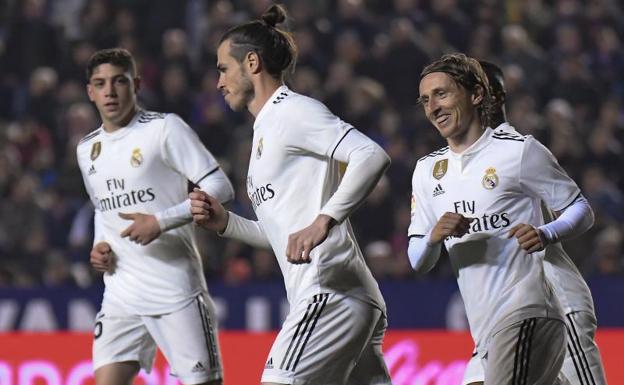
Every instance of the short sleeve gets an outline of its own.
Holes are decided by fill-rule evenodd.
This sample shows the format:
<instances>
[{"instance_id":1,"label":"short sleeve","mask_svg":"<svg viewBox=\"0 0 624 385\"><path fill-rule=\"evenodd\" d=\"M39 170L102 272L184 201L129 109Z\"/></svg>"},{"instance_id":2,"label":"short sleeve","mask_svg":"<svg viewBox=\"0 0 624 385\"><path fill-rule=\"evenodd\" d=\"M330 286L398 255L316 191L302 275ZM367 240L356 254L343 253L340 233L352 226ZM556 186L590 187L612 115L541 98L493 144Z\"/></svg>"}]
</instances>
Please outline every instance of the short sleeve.
<instances>
[{"instance_id":1,"label":"short sleeve","mask_svg":"<svg viewBox=\"0 0 624 385\"><path fill-rule=\"evenodd\" d=\"M537 197L544 201L549 208L556 211L562 210L572 203L576 197L580 194L580 190L576 183L571 179L559 164L556 159L548 149L532 137L527 137L523 150L522 157L520 164L520 183L523 189L533 196Z\"/></svg>"},{"instance_id":2,"label":"short sleeve","mask_svg":"<svg viewBox=\"0 0 624 385\"><path fill-rule=\"evenodd\" d=\"M434 214L430 209L428 204L425 199L425 195L422 190L423 181L420 180L420 170L424 165L420 163L417 163L412 179L411 213L411 221L408 230L408 236L425 236L435 224L435 218Z\"/></svg>"},{"instance_id":3,"label":"short sleeve","mask_svg":"<svg viewBox=\"0 0 624 385\"><path fill-rule=\"evenodd\" d=\"M323 156L331 157L336 148L349 131L353 129L353 126L343 121L335 115L322 103L310 98L302 97L297 100L293 100L291 104L285 112L282 120L283 124L282 128L284 134L286 147L292 151L296 151L309 152Z\"/></svg>"},{"instance_id":4,"label":"short sleeve","mask_svg":"<svg viewBox=\"0 0 624 385\"><path fill-rule=\"evenodd\" d=\"M203 178L217 170L219 166L215 158L206 148L202 143L198 136L180 117L175 114L168 114L165 119L165 125L162 137L161 148L164 161L175 170L183 175L192 182L196 184Z\"/></svg>"}]
</instances>

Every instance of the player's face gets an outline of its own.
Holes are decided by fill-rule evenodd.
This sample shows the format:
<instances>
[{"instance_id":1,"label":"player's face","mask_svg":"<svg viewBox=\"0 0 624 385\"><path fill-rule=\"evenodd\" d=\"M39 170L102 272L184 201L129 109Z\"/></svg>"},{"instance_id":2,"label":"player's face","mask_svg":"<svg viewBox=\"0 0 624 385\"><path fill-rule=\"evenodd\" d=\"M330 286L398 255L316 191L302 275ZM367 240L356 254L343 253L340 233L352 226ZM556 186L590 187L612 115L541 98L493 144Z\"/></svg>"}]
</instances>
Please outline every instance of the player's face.
<instances>
[{"instance_id":1,"label":"player's face","mask_svg":"<svg viewBox=\"0 0 624 385\"><path fill-rule=\"evenodd\" d=\"M424 76L421 80L419 89L420 95L420 101L424 108L425 113L427 117L445 139L451 139L465 135L474 120L478 118L478 113L477 106L481 99L480 96L472 95L463 88L458 85L450 76L445 73L439 72L434 72Z\"/></svg>"},{"instance_id":2,"label":"player's face","mask_svg":"<svg viewBox=\"0 0 624 385\"><path fill-rule=\"evenodd\" d=\"M87 90L89 98L96 106L105 125L110 124L119 127L124 126L132 116L136 108L136 95L139 85L139 78L133 78L129 70L125 72L123 68L107 63L99 65L95 68L87 86Z\"/></svg>"},{"instance_id":3,"label":"player's face","mask_svg":"<svg viewBox=\"0 0 624 385\"><path fill-rule=\"evenodd\" d=\"M249 75L246 71L245 67L230 55L230 41L226 39L219 47L217 53L217 68L219 72L219 78L217 86L223 95L226 102L232 110L239 111L247 107L253 98L254 92L254 87Z\"/></svg>"}]
</instances>

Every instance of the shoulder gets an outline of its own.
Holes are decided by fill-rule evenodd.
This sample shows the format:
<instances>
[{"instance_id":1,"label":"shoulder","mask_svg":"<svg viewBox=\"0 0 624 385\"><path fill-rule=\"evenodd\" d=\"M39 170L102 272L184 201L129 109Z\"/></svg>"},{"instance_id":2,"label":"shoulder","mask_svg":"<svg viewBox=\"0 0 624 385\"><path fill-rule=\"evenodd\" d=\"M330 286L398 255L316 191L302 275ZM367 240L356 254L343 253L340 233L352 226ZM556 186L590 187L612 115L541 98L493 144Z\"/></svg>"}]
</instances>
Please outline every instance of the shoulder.
<instances>
[{"instance_id":1,"label":"shoulder","mask_svg":"<svg viewBox=\"0 0 624 385\"><path fill-rule=\"evenodd\" d=\"M322 102L310 97L296 93L290 90L288 90L283 92L271 102L275 105L275 109L279 115L296 120L300 120L303 115L306 119L321 115L328 113L332 113L329 110Z\"/></svg>"},{"instance_id":2,"label":"shoulder","mask_svg":"<svg viewBox=\"0 0 624 385\"><path fill-rule=\"evenodd\" d=\"M157 123L162 122L171 115L176 115L174 114L170 114L159 112L142 110L138 114L136 122L138 124L142 124Z\"/></svg>"},{"instance_id":3,"label":"shoulder","mask_svg":"<svg viewBox=\"0 0 624 385\"><path fill-rule=\"evenodd\" d=\"M506 141L525 142L528 136L524 136L517 132L512 126L508 125L502 125L493 130L492 137L494 140L501 141Z\"/></svg>"},{"instance_id":4,"label":"shoulder","mask_svg":"<svg viewBox=\"0 0 624 385\"><path fill-rule=\"evenodd\" d=\"M417 161L417 167L419 164L432 163L445 155L449 152L449 147L445 146L424 156Z\"/></svg>"},{"instance_id":5,"label":"shoulder","mask_svg":"<svg viewBox=\"0 0 624 385\"><path fill-rule=\"evenodd\" d=\"M450 147L446 146L431 153L419 159L416 164L413 175L412 179L414 180L426 178L429 176L434 175L435 169L442 169L446 170L448 166L448 153Z\"/></svg>"},{"instance_id":6,"label":"shoulder","mask_svg":"<svg viewBox=\"0 0 624 385\"><path fill-rule=\"evenodd\" d=\"M79 142L77 147L79 148L82 147L87 146L91 143L97 141L102 133L102 129L101 127L97 129L84 136Z\"/></svg>"}]
</instances>

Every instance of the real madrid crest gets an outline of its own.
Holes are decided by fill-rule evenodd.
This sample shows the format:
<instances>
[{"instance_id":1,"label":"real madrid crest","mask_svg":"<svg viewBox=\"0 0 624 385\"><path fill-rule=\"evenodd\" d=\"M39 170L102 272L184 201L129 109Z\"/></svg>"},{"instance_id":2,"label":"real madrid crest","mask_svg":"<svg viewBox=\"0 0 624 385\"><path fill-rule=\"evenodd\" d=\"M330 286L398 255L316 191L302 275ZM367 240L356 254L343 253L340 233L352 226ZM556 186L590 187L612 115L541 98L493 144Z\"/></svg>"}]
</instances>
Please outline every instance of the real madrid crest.
<instances>
[{"instance_id":1,"label":"real madrid crest","mask_svg":"<svg viewBox=\"0 0 624 385\"><path fill-rule=\"evenodd\" d=\"M448 159L443 159L436 162L433 168L433 172L432 173L433 177L439 180L440 179L446 174L448 167Z\"/></svg>"},{"instance_id":2,"label":"real madrid crest","mask_svg":"<svg viewBox=\"0 0 624 385\"><path fill-rule=\"evenodd\" d=\"M259 160L262 155L263 149L263 138L260 138L257 147L256 156L257 160L258 158Z\"/></svg>"},{"instance_id":3,"label":"real madrid crest","mask_svg":"<svg viewBox=\"0 0 624 385\"><path fill-rule=\"evenodd\" d=\"M98 141L94 143L93 144L91 149L90 158L93 161L100 155L101 151L101 143L102 142Z\"/></svg>"},{"instance_id":4,"label":"real madrid crest","mask_svg":"<svg viewBox=\"0 0 624 385\"><path fill-rule=\"evenodd\" d=\"M491 167L487 168L485 172L485 176L483 177L482 182L483 187L489 190L494 189L499 183L499 179L496 173L496 169Z\"/></svg>"},{"instance_id":5,"label":"real madrid crest","mask_svg":"<svg viewBox=\"0 0 624 385\"><path fill-rule=\"evenodd\" d=\"M136 149L133 149L130 161L130 163L134 168L138 167L142 164L143 160L143 157L139 148L134 148Z\"/></svg>"}]
</instances>

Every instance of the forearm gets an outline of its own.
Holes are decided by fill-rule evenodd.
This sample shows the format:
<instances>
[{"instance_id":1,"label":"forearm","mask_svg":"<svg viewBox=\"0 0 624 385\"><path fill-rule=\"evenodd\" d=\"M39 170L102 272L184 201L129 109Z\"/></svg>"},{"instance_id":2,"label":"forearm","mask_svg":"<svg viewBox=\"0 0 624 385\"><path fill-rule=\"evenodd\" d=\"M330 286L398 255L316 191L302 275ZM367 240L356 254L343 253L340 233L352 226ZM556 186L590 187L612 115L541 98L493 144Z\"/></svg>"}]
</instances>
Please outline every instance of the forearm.
<instances>
[{"instance_id":1,"label":"forearm","mask_svg":"<svg viewBox=\"0 0 624 385\"><path fill-rule=\"evenodd\" d=\"M96 208L94 211L94 236L93 245L95 245L100 242L103 242L104 240L103 224L102 223L101 212Z\"/></svg>"},{"instance_id":2,"label":"forearm","mask_svg":"<svg viewBox=\"0 0 624 385\"><path fill-rule=\"evenodd\" d=\"M165 232L189 223L192 221L191 207L189 198L188 199L176 205L163 210L154 214L160 226L161 231ZM233 200L234 192L232 185L226 175L221 169L217 170L203 179L199 183L199 187L208 194L212 196L220 202L223 203Z\"/></svg>"},{"instance_id":3,"label":"forearm","mask_svg":"<svg viewBox=\"0 0 624 385\"><path fill-rule=\"evenodd\" d=\"M271 246L267 237L259 223L259 222L251 220L241 217L236 214L229 212L228 222L224 231L219 235L237 240L258 248L270 249Z\"/></svg>"},{"instance_id":4,"label":"forearm","mask_svg":"<svg viewBox=\"0 0 624 385\"><path fill-rule=\"evenodd\" d=\"M190 200L186 198L186 200L176 205L155 213L154 215L159 224L161 231L164 232L168 231L189 223L192 221L192 216L191 211Z\"/></svg>"},{"instance_id":5,"label":"forearm","mask_svg":"<svg viewBox=\"0 0 624 385\"><path fill-rule=\"evenodd\" d=\"M347 168L338 188L319 213L332 217L339 223L349 216L352 211L360 205L377 183L390 163L390 159L383 149L374 142L362 134L356 131L348 134L336 149L334 158L347 163Z\"/></svg>"},{"instance_id":6,"label":"forearm","mask_svg":"<svg viewBox=\"0 0 624 385\"><path fill-rule=\"evenodd\" d=\"M418 237L414 236L410 237L408 249L408 255L412 268L419 273L425 273L431 270L435 265L440 257L441 249L441 243L430 244L430 233L423 237Z\"/></svg>"},{"instance_id":7,"label":"forearm","mask_svg":"<svg viewBox=\"0 0 624 385\"><path fill-rule=\"evenodd\" d=\"M557 219L547 224L543 225L538 228L548 244L554 243L573 238L582 234L591 228L594 222L594 216L593 211L585 198L581 194L577 199L559 215Z\"/></svg>"}]
</instances>

